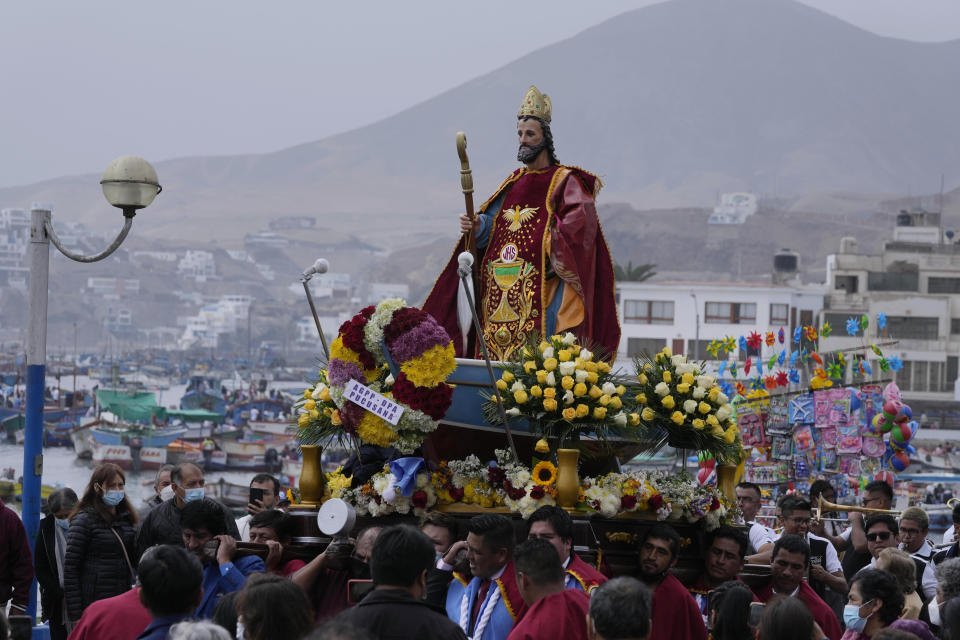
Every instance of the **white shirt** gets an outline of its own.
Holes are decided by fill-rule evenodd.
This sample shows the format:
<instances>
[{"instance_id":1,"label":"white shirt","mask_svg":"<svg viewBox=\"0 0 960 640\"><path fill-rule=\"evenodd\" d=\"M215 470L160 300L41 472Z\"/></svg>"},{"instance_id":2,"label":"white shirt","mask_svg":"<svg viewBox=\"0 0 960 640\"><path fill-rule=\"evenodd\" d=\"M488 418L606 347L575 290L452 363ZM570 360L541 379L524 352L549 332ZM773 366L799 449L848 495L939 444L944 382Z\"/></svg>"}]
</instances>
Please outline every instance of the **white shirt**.
<instances>
[{"instance_id":1,"label":"white shirt","mask_svg":"<svg viewBox=\"0 0 960 640\"><path fill-rule=\"evenodd\" d=\"M924 540L923 545L915 552L909 554L912 556L933 565L932 558L934 551L928 541ZM899 546L900 549L906 551L902 543Z\"/></svg>"},{"instance_id":2,"label":"white shirt","mask_svg":"<svg viewBox=\"0 0 960 640\"><path fill-rule=\"evenodd\" d=\"M235 520L241 537L241 541L246 542L250 542L250 528L249 523L253 516L249 514Z\"/></svg>"},{"instance_id":3,"label":"white shirt","mask_svg":"<svg viewBox=\"0 0 960 640\"><path fill-rule=\"evenodd\" d=\"M826 545L826 555L824 559L823 565L827 572L833 574L842 570L838 555L836 550L830 541L825 538L813 534L807 531L807 540L808 546L812 540L823 541ZM775 541L782 537L783 533L776 535Z\"/></svg>"},{"instance_id":4,"label":"white shirt","mask_svg":"<svg viewBox=\"0 0 960 640\"><path fill-rule=\"evenodd\" d=\"M750 545L756 553L763 545L775 542L775 534L772 530L757 522L750 523L749 537Z\"/></svg>"},{"instance_id":5,"label":"white shirt","mask_svg":"<svg viewBox=\"0 0 960 640\"><path fill-rule=\"evenodd\" d=\"M920 595L925 602L936 596L937 582L932 564L924 562L924 569L921 581L923 593ZM868 567L875 568L876 559L872 558Z\"/></svg>"},{"instance_id":6,"label":"white shirt","mask_svg":"<svg viewBox=\"0 0 960 640\"><path fill-rule=\"evenodd\" d=\"M954 542L956 537L956 525L949 527L945 532L943 536L942 543L945 544L950 544Z\"/></svg>"}]
</instances>

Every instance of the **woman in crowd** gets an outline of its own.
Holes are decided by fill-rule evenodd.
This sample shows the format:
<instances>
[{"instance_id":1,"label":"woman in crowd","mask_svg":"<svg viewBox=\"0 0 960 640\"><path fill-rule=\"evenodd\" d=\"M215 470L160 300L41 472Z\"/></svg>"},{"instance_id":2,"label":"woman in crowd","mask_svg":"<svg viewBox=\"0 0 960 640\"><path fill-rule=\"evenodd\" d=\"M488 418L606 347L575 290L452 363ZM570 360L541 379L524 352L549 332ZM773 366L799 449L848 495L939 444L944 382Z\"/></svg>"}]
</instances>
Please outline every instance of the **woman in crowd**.
<instances>
[{"instance_id":1,"label":"woman in crowd","mask_svg":"<svg viewBox=\"0 0 960 640\"><path fill-rule=\"evenodd\" d=\"M66 607L64 596L64 563L67 545L67 533L69 526L69 516L79 500L71 488L61 488L52 492L47 502L47 515L40 523L35 548L34 562L36 578L39 584L43 620L48 621L51 640L66 640L69 631Z\"/></svg>"},{"instance_id":2,"label":"woman in crowd","mask_svg":"<svg viewBox=\"0 0 960 640\"><path fill-rule=\"evenodd\" d=\"M271 574L253 574L247 581L238 600L238 629L243 626L245 640L270 640L274 638L283 638L287 640L302 640L314 627L314 618L310 604L302 590L290 580Z\"/></svg>"},{"instance_id":3,"label":"woman in crowd","mask_svg":"<svg viewBox=\"0 0 960 640\"><path fill-rule=\"evenodd\" d=\"M916 565L910 555L903 551L895 548L886 548L881 551L876 561L875 568L890 573L898 583L905 598L905 602L901 617L905 619L917 619L924 603L916 591Z\"/></svg>"},{"instance_id":4,"label":"woman in crowd","mask_svg":"<svg viewBox=\"0 0 960 640\"><path fill-rule=\"evenodd\" d=\"M96 468L82 497L71 515L64 566L64 580L68 617L71 622L76 623L87 606L95 601L121 594L129 590L135 575L136 562L134 536L134 527L137 521L137 514L125 493L125 475L118 465L107 463Z\"/></svg>"},{"instance_id":5,"label":"woman in crowd","mask_svg":"<svg viewBox=\"0 0 960 640\"><path fill-rule=\"evenodd\" d=\"M960 640L960 598L954 597L939 604L940 636L942 640Z\"/></svg>"},{"instance_id":6,"label":"woman in crowd","mask_svg":"<svg viewBox=\"0 0 960 640\"><path fill-rule=\"evenodd\" d=\"M904 606L904 597L900 586L891 574L875 569L864 569L853 577L848 596L848 602L844 609L844 622L847 628L841 640L864 640L872 638L879 630L887 627L899 618Z\"/></svg>"},{"instance_id":7,"label":"woman in crowd","mask_svg":"<svg viewBox=\"0 0 960 640\"><path fill-rule=\"evenodd\" d=\"M226 630L214 623L206 621L187 621L173 625L168 636L169 640L233 640Z\"/></svg>"},{"instance_id":8,"label":"woman in crowd","mask_svg":"<svg viewBox=\"0 0 960 640\"><path fill-rule=\"evenodd\" d=\"M753 593L744 583L736 581L727 581L710 592L708 604L709 627L713 640L737 640L750 637L754 634L748 625L750 606L754 599Z\"/></svg>"},{"instance_id":9,"label":"woman in crowd","mask_svg":"<svg viewBox=\"0 0 960 640\"><path fill-rule=\"evenodd\" d=\"M813 636L815 623L812 615L806 605L798 598L785 597L768 603L765 607L756 636L758 640L810 640ZM740 636L745 639L750 636Z\"/></svg>"}]
</instances>

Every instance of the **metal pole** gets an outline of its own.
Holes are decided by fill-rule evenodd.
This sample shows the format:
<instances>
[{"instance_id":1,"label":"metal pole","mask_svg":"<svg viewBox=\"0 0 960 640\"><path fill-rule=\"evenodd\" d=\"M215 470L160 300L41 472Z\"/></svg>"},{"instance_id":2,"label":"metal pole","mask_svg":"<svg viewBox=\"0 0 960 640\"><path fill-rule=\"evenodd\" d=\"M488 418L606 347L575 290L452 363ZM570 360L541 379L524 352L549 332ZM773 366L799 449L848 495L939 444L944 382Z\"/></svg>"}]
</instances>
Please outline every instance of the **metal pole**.
<instances>
[{"instance_id":1,"label":"metal pole","mask_svg":"<svg viewBox=\"0 0 960 640\"><path fill-rule=\"evenodd\" d=\"M45 376L49 263L49 240L46 231L51 215L50 210L32 209L31 214L27 357L26 414L22 492L22 517L28 538L33 549L38 532L40 516L41 480L43 465L42 447L43 431L43 411ZM36 616L36 580L33 581L27 614L34 620Z\"/></svg>"},{"instance_id":2,"label":"metal pole","mask_svg":"<svg viewBox=\"0 0 960 640\"><path fill-rule=\"evenodd\" d=\"M691 292L690 294L694 301L695 313L695 332L694 355L694 360L699 362L699 309L697 299L695 293Z\"/></svg>"},{"instance_id":3,"label":"metal pole","mask_svg":"<svg viewBox=\"0 0 960 640\"><path fill-rule=\"evenodd\" d=\"M328 363L330 358L329 350L313 300L309 286L309 278L302 278L302 282L306 295L321 342L322 347Z\"/></svg>"}]
</instances>

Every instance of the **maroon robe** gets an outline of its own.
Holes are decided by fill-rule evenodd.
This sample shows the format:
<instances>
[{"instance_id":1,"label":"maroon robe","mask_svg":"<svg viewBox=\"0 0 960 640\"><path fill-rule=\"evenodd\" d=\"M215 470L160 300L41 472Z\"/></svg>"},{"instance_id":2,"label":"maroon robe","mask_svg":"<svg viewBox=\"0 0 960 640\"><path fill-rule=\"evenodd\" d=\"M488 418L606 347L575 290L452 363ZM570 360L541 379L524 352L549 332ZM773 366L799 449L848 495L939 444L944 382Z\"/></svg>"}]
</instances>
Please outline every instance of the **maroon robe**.
<instances>
[{"instance_id":1,"label":"maroon robe","mask_svg":"<svg viewBox=\"0 0 960 640\"><path fill-rule=\"evenodd\" d=\"M829 640L839 640L843 634L836 616L833 611L817 594L807 582L802 581L796 596L807 606L816 622ZM758 600L766 604L775 596L771 582L764 587L754 592Z\"/></svg>"},{"instance_id":2,"label":"maroon robe","mask_svg":"<svg viewBox=\"0 0 960 640\"><path fill-rule=\"evenodd\" d=\"M651 605L651 632L647 640L707 640L707 634L699 608L692 596L677 578L669 573L655 589Z\"/></svg>"},{"instance_id":3,"label":"maroon robe","mask_svg":"<svg viewBox=\"0 0 960 640\"><path fill-rule=\"evenodd\" d=\"M569 575L575 579L581 590L589 594L592 589L607 581L608 578L578 557L575 553L570 553L570 561L565 571Z\"/></svg>"},{"instance_id":4,"label":"maroon robe","mask_svg":"<svg viewBox=\"0 0 960 640\"><path fill-rule=\"evenodd\" d=\"M506 640L587 640L586 617L589 606L589 596L577 589L567 589L559 593L549 595L537 601L528 609L517 623Z\"/></svg>"},{"instance_id":5,"label":"maroon robe","mask_svg":"<svg viewBox=\"0 0 960 640\"><path fill-rule=\"evenodd\" d=\"M573 331L584 344L595 345L611 360L615 357L620 337L614 288L613 263L598 221L594 199L600 183L597 177L579 168L556 165L536 172L522 167L509 176L478 212L495 215L488 246L478 254L478 263L474 268L480 278L478 313L485 327L490 309L484 309L484 303L494 306L503 298L509 298L505 315L513 316L504 345L515 347L518 331L544 333L545 309L556 289L554 278L547 279L548 264L564 284L564 300L576 295L582 308L582 320L575 326L563 326L570 306L562 305L555 331ZM457 322L458 256L465 246L462 236L448 263L438 278L422 308L436 318L452 338L458 357L473 355L473 351L464 347ZM489 286L491 263L522 261L521 282L504 294ZM487 206L505 192L502 211L486 212ZM529 225L519 228L509 223L521 219ZM505 253L501 249L512 243L515 247ZM533 219L526 213L533 208L537 210Z\"/></svg>"}]
</instances>

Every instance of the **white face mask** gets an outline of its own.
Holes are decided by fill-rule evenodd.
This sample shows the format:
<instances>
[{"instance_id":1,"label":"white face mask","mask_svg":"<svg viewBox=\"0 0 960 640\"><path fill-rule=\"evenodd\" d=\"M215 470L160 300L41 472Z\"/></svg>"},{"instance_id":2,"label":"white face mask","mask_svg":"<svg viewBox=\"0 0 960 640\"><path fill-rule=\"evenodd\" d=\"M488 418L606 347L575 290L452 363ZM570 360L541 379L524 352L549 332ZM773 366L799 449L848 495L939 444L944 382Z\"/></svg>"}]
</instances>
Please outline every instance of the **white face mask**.
<instances>
[{"instance_id":1,"label":"white face mask","mask_svg":"<svg viewBox=\"0 0 960 640\"><path fill-rule=\"evenodd\" d=\"M164 502L168 501L174 497L175 493L172 485L167 485L161 490L159 495L162 501Z\"/></svg>"},{"instance_id":2,"label":"white face mask","mask_svg":"<svg viewBox=\"0 0 960 640\"><path fill-rule=\"evenodd\" d=\"M939 609L940 604L935 597L928 605L928 613L931 624L939 627L941 624Z\"/></svg>"}]
</instances>

